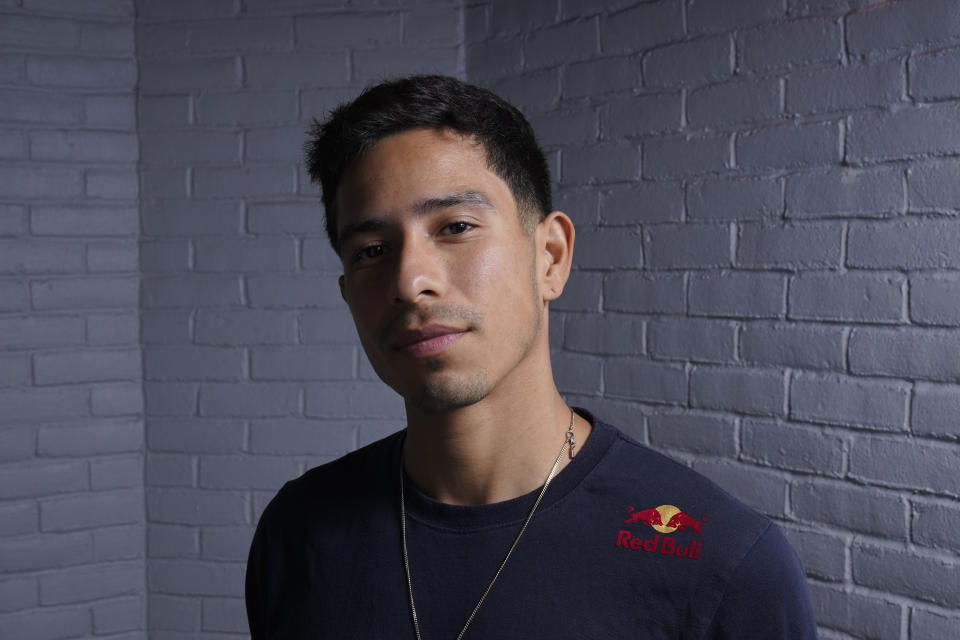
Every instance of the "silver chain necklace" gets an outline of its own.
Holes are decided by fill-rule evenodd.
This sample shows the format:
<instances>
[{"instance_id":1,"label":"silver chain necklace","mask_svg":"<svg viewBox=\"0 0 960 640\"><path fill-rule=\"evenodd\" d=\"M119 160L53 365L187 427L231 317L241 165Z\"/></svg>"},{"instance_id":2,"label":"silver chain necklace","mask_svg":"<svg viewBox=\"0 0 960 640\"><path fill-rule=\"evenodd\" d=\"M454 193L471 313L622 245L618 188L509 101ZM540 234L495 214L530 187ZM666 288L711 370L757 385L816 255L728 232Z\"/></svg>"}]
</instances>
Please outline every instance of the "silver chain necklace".
<instances>
[{"instance_id":1,"label":"silver chain necklace","mask_svg":"<svg viewBox=\"0 0 960 640\"><path fill-rule=\"evenodd\" d=\"M527 517L508 550L502 562L457 636L457 640L461 640L499 577L536 511L549 485L556 473L565 450L568 450L570 458L574 458L574 413L571 408L571 415L570 424L565 434L564 442L540 492ZM409 600L412 619L417 640L422 640L419 625L414 599L407 546L403 470L403 464L401 460L400 471L400 510L403 559L408 589Z\"/></svg>"}]
</instances>

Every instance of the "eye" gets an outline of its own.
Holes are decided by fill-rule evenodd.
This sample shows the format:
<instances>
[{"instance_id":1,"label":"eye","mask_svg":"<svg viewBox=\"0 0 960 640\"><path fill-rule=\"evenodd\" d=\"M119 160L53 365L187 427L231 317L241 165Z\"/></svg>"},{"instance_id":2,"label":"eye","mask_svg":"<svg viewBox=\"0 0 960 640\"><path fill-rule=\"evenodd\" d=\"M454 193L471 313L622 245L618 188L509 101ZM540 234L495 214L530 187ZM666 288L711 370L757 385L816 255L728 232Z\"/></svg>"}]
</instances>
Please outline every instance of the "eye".
<instances>
[{"instance_id":1,"label":"eye","mask_svg":"<svg viewBox=\"0 0 960 640\"><path fill-rule=\"evenodd\" d=\"M375 259L384 255L386 251L386 246L382 244L374 244L362 248L354 254L354 261L370 260Z\"/></svg>"},{"instance_id":2,"label":"eye","mask_svg":"<svg viewBox=\"0 0 960 640\"><path fill-rule=\"evenodd\" d=\"M444 228L452 235L458 235L464 233L475 226L467 222L459 221L449 224Z\"/></svg>"}]
</instances>

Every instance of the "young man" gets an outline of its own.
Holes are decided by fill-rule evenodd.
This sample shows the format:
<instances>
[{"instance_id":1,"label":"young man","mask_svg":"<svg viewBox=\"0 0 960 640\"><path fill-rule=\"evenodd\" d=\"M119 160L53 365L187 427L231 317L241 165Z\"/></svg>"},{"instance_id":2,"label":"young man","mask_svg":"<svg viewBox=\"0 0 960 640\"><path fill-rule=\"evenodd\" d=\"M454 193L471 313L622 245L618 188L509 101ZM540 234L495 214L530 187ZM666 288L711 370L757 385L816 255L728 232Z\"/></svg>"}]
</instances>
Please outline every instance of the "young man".
<instances>
[{"instance_id":1,"label":"young man","mask_svg":"<svg viewBox=\"0 0 960 640\"><path fill-rule=\"evenodd\" d=\"M378 375L405 399L407 429L288 482L264 511L251 548L246 589L248 614L253 640L306 638L815 638L812 609L801 565L776 526L696 473L636 443L584 411L569 408L554 387L548 341L548 307L563 290L572 262L574 228L566 214L552 210L548 168L527 121L516 109L489 92L447 77L419 76L378 84L313 128L307 150L311 175L322 184L329 238L344 263L340 286L365 350Z\"/></svg>"}]
</instances>

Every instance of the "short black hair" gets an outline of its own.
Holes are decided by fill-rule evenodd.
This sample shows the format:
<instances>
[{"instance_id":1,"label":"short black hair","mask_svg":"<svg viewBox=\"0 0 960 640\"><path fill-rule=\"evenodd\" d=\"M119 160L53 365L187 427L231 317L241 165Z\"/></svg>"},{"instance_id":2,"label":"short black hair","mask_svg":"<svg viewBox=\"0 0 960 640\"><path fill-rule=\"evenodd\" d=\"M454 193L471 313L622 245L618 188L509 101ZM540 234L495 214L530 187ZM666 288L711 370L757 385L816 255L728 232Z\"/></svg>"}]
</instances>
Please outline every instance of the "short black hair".
<instances>
[{"instance_id":1,"label":"short black hair","mask_svg":"<svg viewBox=\"0 0 960 640\"><path fill-rule=\"evenodd\" d=\"M307 166L312 181L320 183L326 218L325 225L331 245L338 254L336 194L342 177L350 162L386 137L409 130L421 128L448 129L470 136L483 145L490 168L508 185L517 204L521 222L525 228L531 229L552 210L549 167L528 121L518 109L490 91L447 76L435 75L417 75L384 82L365 89L356 99L333 110L326 121L313 120L305 147Z\"/></svg>"}]
</instances>

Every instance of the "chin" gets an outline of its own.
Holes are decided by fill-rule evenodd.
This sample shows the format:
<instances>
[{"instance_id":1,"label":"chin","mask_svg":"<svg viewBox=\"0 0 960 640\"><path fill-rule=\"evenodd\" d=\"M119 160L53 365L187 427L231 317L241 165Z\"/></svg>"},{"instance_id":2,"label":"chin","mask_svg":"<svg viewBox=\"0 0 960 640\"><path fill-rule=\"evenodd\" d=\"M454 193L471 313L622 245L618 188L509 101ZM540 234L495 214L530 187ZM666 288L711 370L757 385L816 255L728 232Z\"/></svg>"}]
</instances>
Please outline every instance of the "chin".
<instances>
[{"instance_id":1,"label":"chin","mask_svg":"<svg viewBox=\"0 0 960 640\"><path fill-rule=\"evenodd\" d=\"M407 389L399 391L409 405L413 406L426 413L445 413L472 405L483 399L488 395L490 388L486 375L481 373L465 378L453 378L449 376L443 376L429 380L422 386L415 390Z\"/></svg>"}]
</instances>

